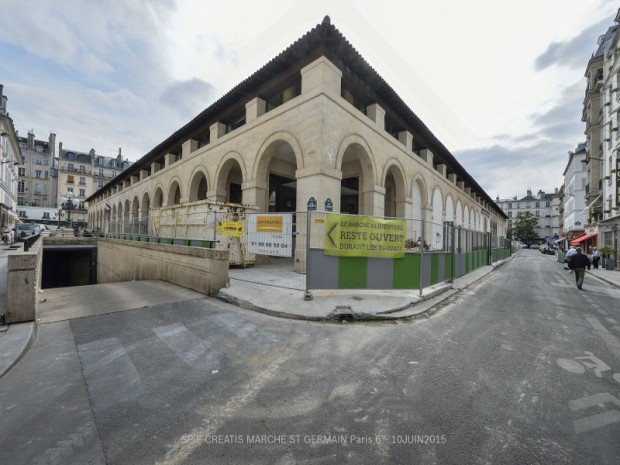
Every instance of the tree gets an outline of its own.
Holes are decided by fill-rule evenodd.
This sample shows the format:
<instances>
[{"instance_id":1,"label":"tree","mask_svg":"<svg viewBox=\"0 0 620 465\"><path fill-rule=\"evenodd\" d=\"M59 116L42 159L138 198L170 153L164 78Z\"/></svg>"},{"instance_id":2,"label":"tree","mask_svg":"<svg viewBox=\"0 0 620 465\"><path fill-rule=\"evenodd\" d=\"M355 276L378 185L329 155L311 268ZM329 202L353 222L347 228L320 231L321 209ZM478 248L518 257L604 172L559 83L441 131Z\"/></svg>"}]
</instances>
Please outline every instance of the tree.
<instances>
[{"instance_id":1,"label":"tree","mask_svg":"<svg viewBox=\"0 0 620 465\"><path fill-rule=\"evenodd\" d=\"M530 212L519 212L513 220L513 225L511 232L512 237L528 245L534 242L538 237L535 232L535 228L538 223L538 219Z\"/></svg>"}]
</instances>

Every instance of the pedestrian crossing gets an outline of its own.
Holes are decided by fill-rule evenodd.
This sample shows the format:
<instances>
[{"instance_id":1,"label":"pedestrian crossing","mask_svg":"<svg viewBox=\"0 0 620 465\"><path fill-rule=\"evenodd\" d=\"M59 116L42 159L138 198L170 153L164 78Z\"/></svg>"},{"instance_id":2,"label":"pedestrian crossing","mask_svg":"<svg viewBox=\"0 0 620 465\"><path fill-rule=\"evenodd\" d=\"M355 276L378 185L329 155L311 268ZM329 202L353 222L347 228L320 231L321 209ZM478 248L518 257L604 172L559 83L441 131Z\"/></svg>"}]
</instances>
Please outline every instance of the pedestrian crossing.
<instances>
[{"instance_id":1,"label":"pedestrian crossing","mask_svg":"<svg viewBox=\"0 0 620 465\"><path fill-rule=\"evenodd\" d=\"M224 369L230 369L231 365L227 352L234 351L233 357L243 359L244 355L239 353L239 346L247 348L246 355L251 358L263 351L267 351L281 340L276 335L258 327L238 314L215 313L197 321L160 324L165 322L155 317L144 320L151 323L151 328L142 329L139 336L128 326L126 341L138 340L135 342L123 342L123 336L100 339L76 345L83 369L84 378L95 406L103 408L137 399L147 390L145 378L139 374L145 359L154 356L162 365L161 376L177 376L185 370L191 370L186 376L211 376ZM174 359L178 360L181 364L170 363ZM167 354L175 355L172 359Z\"/></svg>"}]
</instances>

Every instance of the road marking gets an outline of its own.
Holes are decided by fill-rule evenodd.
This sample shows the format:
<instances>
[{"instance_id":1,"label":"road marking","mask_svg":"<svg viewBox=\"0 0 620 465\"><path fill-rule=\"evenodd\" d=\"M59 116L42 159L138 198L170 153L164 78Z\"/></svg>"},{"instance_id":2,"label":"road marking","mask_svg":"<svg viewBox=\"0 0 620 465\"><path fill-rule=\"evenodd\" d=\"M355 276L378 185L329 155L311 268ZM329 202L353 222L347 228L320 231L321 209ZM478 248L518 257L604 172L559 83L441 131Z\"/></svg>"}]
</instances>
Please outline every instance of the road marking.
<instances>
[{"instance_id":1,"label":"road marking","mask_svg":"<svg viewBox=\"0 0 620 465\"><path fill-rule=\"evenodd\" d=\"M143 392L142 381L127 351L117 338L110 338L99 340L77 346L78 352L82 365L84 375L95 406L106 406L121 402L126 402L136 398Z\"/></svg>"},{"instance_id":2,"label":"road marking","mask_svg":"<svg viewBox=\"0 0 620 465\"><path fill-rule=\"evenodd\" d=\"M576 435L577 434L600 428L613 423L620 422L620 411L614 409L577 420L573 422ZM600 408L604 404L610 402L620 407L620 400L609 393L600 393L594 395L569 401L569 408L573 411L599 406Z\"/></svg>"},{"instance_id":3,"label":"road marking","mask_svg":"<svg viewBox=\"0 0 620 465\"><path fill-rule=\"evenodd\" d=\"M169 445L168 451L163 460L156 462L157 465L173 465L186 463L188 458L196 449L204 444L204 438L210 437L216 433L224 423L230 420L234 414L252 400L255 396L273 377L280 368L292 355L295 351L294 347L289 346L284 354L277 358L263 371L243 385L239 386L239 394L232 396L223 406L208 404L201 412L204 418L208 418L210 422L207 426L197 427L179 437L173 444Z\"/></svg>"},{"instance_id":4,"label":"road marking","mask_svg":"<svg viewBox=\"0 0 620 465\"><path fill-rule=\"evenodd\" d=\"M190 331L183 324L178 323L154 328L151 330L185 363L194 369L201 371L213 371L218 369L223 358L223 354L217 350L213 350L209 343L201 339Z\"/></svg>"},{"instance_id":5,"label":"road marking","mask_svg":"<svg viewBox=\"0 0 620 465\"><path fill-rule=\"evenodd\" d=\"M600 333L601 337L615 357L620 361L620 341L602 325L600 321L594 317L588 317L586 318L593 328Z\"/></svg>"}]
</instances>

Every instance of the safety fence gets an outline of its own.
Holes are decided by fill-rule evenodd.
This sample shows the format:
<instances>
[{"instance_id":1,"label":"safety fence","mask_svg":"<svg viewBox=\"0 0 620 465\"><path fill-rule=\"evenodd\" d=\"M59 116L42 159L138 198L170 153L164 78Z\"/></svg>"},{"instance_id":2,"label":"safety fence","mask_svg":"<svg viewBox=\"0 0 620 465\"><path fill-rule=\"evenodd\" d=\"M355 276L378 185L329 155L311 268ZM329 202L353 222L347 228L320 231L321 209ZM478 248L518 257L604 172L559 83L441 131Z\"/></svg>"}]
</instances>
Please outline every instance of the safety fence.
<instances>
[{"instance_id":1,"label":"safety fence","mask_svg":"<svg viewBox=\"0 0 620 465\"><path fill-rule=\"evenodd\" d=\"M476 231L454 226L450 223L440 224L420 220L337 215L340 219L336 225L326 213L312 212L310 222L310 242L307 265L307 289L420 289L457 278L477 269L509 257L512 253L511 242L502 238L492 238L490 233ZM390 242L402 241L404 235L405 247L400 250L390 246ZM337 251L325 249L330 237L334 239L331 245L338 247ZM359 241L370 241L364 245Z\"/></svg>"},{"instance_id":2,"label":"safety fence","mask_svg":"<svg viewBox=\"0 0 620 465\"><path fill-rule=\"evenodd\" d=\"M182 210L173 208L152 209L150 217L137 220L111 221L102 235L122 239L229 250L230 261L229 275L231 279L302 290L322 289L420 289L460 277L477 269L510 257L516 245L502 237L493 237L491 233L471 230L449 223L440 224L421 220L377 217L319 212L258 212L232 208L218 209L202 207Z\"/></svg>"}]
</instances>

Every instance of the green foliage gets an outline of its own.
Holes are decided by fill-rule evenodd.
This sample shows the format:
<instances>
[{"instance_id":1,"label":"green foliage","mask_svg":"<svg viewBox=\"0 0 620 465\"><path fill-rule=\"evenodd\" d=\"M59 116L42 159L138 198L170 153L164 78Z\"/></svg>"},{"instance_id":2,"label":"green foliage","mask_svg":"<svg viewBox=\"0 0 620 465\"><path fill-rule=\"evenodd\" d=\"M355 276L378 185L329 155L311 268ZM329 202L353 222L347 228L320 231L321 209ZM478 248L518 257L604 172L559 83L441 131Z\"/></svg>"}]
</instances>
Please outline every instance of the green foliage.
<instances>
[{"instance_id":1,"label":"green foliage","mask_svg":"<svg viewBox=\"0 0 620 465\"><path fill-rule=\"evenodd\" d=\"M612 256L615 251L612 247L599 247L598 250L603 258L608 258Z\"/></svg>"},{"instance_id":2,"label":"green foliage","mask_svg":"<svg viewBox=\"0 0 620 465\"><path fill-rule=\"evenodd\" d=\"M513 220L513 226L511 230L511 235L513 239L517 239L526 244L530 244L536 241L539 238L535 232L535 228L538 223L538 219L530 212L519 212Z\"/></svg>"}]
</instances>

